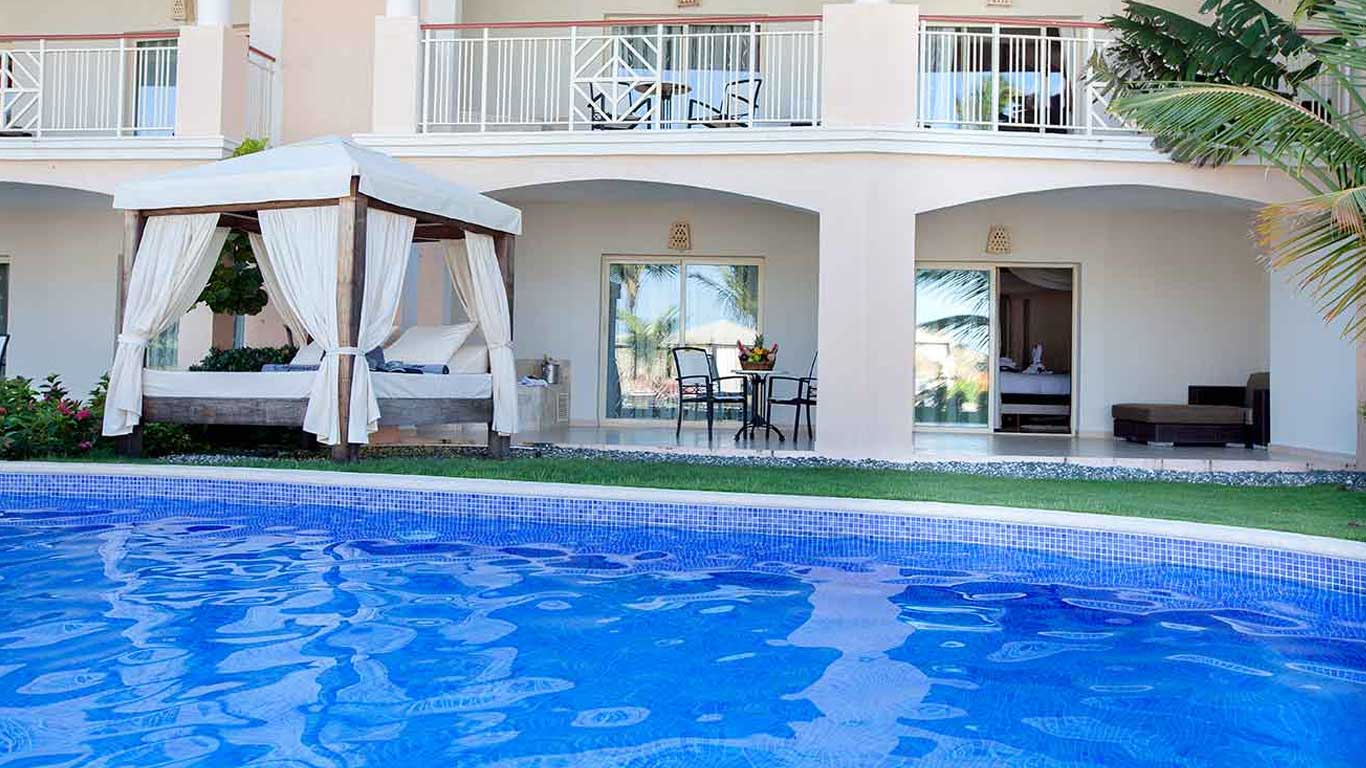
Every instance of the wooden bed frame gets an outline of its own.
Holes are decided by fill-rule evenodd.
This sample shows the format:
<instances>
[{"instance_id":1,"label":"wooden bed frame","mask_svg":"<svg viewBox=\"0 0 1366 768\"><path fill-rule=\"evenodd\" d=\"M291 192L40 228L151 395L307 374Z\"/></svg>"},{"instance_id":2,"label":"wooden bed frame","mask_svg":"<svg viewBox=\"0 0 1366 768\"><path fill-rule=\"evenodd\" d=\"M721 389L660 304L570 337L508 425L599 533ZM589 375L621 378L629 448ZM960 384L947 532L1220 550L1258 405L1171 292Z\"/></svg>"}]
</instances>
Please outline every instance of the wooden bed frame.
<instances>
[{"instance_id":1,"label":"wooden bed frame","mask_svg":"<svg viewBox=\"0 0 1366 768\"><path fill-rule=\"evenodd\" d=\"M120 291L117 303L116 328L122 328L124 307L133 265L147 219L152 216L212 213L220 214L219 226L260 234L258 211L335 205L340 208L337 297L340 347L354 346L359 334L365 278L366 221L369 207L416 218L414 242L432 242L444 239L463 239L467 231L493 236L510 314L513 308L513 277L514 235L449 218L395 206L359 192L359 177L352 178L350 195L340 198L131 211L125 211L125 245L120 261ZM144 397L142 423L153 422L208 425L302 426L307 399ZM420 426L442 424L481 423L489 426L488 451L491 456L504 457L510 452L510 438L492 431L493 401L492 397L475 399L380 398L381 426ZM354 357L344 355L338 360L340 368L338 402L340 424L348 424ZM141 423L132 434L118 439L118 454L124 456L139 456L143 452ZM351 461L359 457L359 444L347 443L332 446L332 458L338 461Z\"/></svg>"}]
</instances>

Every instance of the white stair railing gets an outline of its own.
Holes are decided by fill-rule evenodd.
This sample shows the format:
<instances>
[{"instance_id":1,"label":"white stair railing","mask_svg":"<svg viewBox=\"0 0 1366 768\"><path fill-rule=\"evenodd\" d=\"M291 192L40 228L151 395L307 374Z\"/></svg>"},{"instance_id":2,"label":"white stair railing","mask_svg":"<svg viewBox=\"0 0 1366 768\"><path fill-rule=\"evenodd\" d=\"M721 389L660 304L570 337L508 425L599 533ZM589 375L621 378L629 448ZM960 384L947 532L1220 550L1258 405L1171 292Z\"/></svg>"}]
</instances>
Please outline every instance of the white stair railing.
<instances>
[{"instance_id":1,"label":"white stair railing","mask_svg":"<svg viewBox=\"0 0 1366 768\"><path fill-rule=\"evenodd\" d=\"M423 77L420 131L424 132L665 129L814 125L820 123L821 31L819 17L716 18L712 19L662 19L508 25L425 24L422 43Z\"/></svg>"},{"instance_id":2,"label":"white stair railing","mask_svg":"<svg viewBox=\"0 0 1366 768\"><path fill-rule=\"evenodd\" d=\"M274 120L275 116L274 103L276 68L276 59L270 54L250 46L246 60L247 72L246 92L247 96L245 128L245 137L255 139L270 139L275 135Z\"/></svg>"},{"instance_id":3,"label":"white stair railing","mask_svg":"<svg viewBox=\"0 0 1366 768\"><path fill-rule=\"evenodd\" d=\"M119 36L75 36L44 38L0 38L0 136L166 136L174 134L177 67L177 40L167 33L148 33Z\"/></svg>"}]
</instances>

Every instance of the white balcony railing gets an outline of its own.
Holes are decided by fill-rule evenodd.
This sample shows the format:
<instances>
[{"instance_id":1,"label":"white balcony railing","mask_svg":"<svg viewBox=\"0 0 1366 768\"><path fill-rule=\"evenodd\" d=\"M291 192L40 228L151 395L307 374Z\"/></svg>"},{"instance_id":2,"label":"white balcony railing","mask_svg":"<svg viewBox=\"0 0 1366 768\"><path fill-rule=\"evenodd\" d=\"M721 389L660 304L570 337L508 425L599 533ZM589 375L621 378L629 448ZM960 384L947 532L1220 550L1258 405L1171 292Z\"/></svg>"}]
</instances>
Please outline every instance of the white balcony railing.
<instances>
[{"instance_id":1,"label":"white balcony railing","mask_svg":"<svg viewBox=\"0 0 1366 768\"><path fill-rule=\"evenodd\" d=\"M121 36L69 36L46 38L0 38L0 136L172 136L176 121L177 41L172 33L147 33Z\"/></svg>"},{"instance_id":2,"label":"white balcony railing","mask_svg":"<svg viewBox=\"0 0 1366 768\"><path fill-rule=\"evenodd\" d=\"M1025 20L994 23L966 18L941 18L922 21L917 109L921 127L1056 134L1090 134L1132 131L1109 112L1100 86L1090 81L1091 61L1110 41L1109 31L1100 24Z\"/></svg>"},{"instance_id":3,"label":"white balcony railing","mask_svg":"<svg viewBox=\"0 0 1366 768\"><path fill-rule=\"evenodd\" d=\"M256 139L268 139L274 136L276 59L269 54L253 47L249 47L246 61L247 71L246 93L247 97L245 124L246 137Z\"/></svg>"},{"instance_id":4,"label":"white balcony railing","mask_svg":"<svg viewBox=\"0 0 1366 768\"><path fill-rule=\"evenodd\" d=\"M821 33L819 17L728 18L724 17L507 25L424 25L421 130L427 132L518 130L639 130L812 125L820 123Z\"/></svg>"}]
</instances>

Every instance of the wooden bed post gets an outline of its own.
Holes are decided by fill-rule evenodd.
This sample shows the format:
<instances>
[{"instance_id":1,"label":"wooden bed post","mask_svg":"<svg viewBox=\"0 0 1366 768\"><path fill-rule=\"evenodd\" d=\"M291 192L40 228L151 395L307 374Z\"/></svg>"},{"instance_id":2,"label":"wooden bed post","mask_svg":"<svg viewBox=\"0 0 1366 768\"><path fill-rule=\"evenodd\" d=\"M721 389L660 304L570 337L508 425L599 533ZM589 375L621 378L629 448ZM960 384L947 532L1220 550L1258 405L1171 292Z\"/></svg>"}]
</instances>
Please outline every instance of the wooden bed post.
<instances>
[{"instance_id":1,"label":"wooden bed post","mask_svg":"<svg viewBox=\"0 0 1366 768\"><path fill-rule=\"evenodd\" d=\"M358 178L352 177L351 194L339 201L339 240L337 294L339 347L354 347L358 342L365 280L366 226L368 210L368 197L358 192ZM349 442L350 395L355 364L364 364L364 359L351 355L343 355L338 358L339 370L338 411L342 442L332 447L332 460L342 462L353 461L359 457L359 446Z\"/></svg>"},{"instance_id":2,"label":"wooden bed post","mask_svg":"<svg viewBox=\"0 0 1366 768\"><path fill-rule=\"evenodd\" d=\"M115 316L114 343L117 350L117 338L122 332L132 270L144 231L146 220L141 211L127 210L124 216L124 226L125 230L123 248L119 258ZM129 435L117 437L115 443L115 452L119 457L138 458L143 454L143 427L140 422Z\"/></svg>"},{"instance_id":3,"label":"wooden bed post","mask_svg":"<svg viewBox=\"0 0 1366 768\"><path fill-rule=\"evenodd\" d=\"M502 277L509 311L509 329L513 327L512 323L514 303L513 277L515 244L515 236L503 232L494 236L495 252ZM495 432L490 421L488 432L487 451L491 458L507 458L511 452L511 435L500 435Z\"/></svg>"}]
</instances>

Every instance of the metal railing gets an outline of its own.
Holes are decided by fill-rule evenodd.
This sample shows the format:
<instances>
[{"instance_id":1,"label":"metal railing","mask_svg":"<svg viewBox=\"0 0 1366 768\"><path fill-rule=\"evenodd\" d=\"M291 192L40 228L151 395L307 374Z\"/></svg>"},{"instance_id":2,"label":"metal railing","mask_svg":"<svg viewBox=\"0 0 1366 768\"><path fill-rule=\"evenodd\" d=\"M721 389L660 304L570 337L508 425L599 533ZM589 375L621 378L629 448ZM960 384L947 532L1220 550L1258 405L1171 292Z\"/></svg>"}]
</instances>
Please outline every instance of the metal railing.
<instances>
[{"instance_id":1,"label":"metal railing","mask_svg":"<svg viewBox=\"0 0 1366 768\"><path fill-rule=\"evenodd\" d=\"M0 136L168 136L174 133L176 120L177 42L174 31L117 35L76 35L35 38L22 36L0 37Z\"/></svg>"},{"instance_id":2,"label":"metal railing","mask_svg":"<svg viewBox=\"0 0 1366 768\"><path fill-rule=\"evenodd\" d=\"M245 132L247 138L260 139L270 139L274 134L276 60L274 56L253 47L249 47L246 62L247 67Z\"/></svg>"},{"instance_id":3,"label":"metal railing","mask_svg":"<svg viewBox=\"0 0 1366 768\"><path fill-rule=\"evenodd\" d=\"M519 130L650 130L710 127L810 126L821 122L821 30L819 16L754 18L620 19L589 22L472 25L466 24L424 25L421 132Z\"/></svg>"},{"instance_id":4,"label":"metal railing","mask_svg":"<svg viewBox=\"0 0 1366 768\"><path fill-rule=\"evenodd\" d=\"M1015 18L999 24L980 19L943 17L923 20L921 29L917 115L922 127L968 130L1077 134L1133 131L1110 113L1101 87L1090 80L1091 62L1111 42L1110 32L1101 24Z\"/></svg>"}]
</instances>

